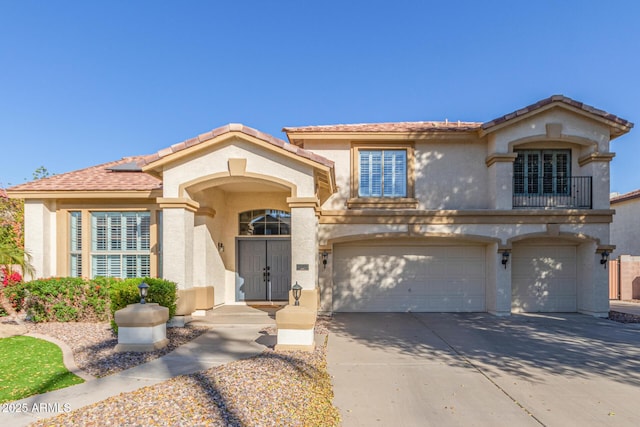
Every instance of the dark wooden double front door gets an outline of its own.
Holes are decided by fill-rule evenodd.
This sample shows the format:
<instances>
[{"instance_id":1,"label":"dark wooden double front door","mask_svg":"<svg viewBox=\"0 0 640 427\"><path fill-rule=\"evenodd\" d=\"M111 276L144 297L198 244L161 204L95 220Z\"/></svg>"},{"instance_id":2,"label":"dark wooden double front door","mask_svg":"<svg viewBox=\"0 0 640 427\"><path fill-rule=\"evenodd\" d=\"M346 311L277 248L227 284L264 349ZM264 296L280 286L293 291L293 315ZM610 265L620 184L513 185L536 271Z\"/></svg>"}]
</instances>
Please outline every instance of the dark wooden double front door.
<instances>
[{"instance_id":1,"label":"dark wooden double front door","mask_svg":"<svg viewBox=\"0 0 640 427\"><path fill-rule=\"evenodd\" d=\"M289 239L252 239L238 239L238 272L239 278L238 299L242 301L280 301L287 300L291 282L291 243Z\"/></svg>"}]
</instances>

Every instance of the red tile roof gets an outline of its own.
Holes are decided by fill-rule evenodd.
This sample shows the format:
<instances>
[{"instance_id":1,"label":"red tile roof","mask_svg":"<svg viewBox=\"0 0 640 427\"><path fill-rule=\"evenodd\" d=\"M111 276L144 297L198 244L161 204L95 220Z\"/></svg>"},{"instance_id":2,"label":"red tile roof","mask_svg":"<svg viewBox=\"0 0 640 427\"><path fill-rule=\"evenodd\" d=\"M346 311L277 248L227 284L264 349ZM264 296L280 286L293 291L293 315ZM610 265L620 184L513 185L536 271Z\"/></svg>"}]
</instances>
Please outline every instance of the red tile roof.
<instances>
[{"instance_id":1,"label":"red tile roof","mask_svg":"<svg viewBox=\"0 0 640 427\"><path fill-rule=\"evenodd\" d=\"M325 133L364 132L396 133L404 132L438 132L442 131L453 132L460 132L480 130L485 130L541 108L553 103L562 103L606 119L623 127L633 128L633 123L611 114L565 96L561 95L555 95L485 123L475 122L447 121L443 122L433 121L411 122L372 123L352 124L345 124L297 127L286 127L282 130L287 133Z\"/></svg>"},{"instance_id":2,"label":"red tile roof","mask_svg":"<svg viewBox=\"0 0 640 427\"><path fill-rule=\"evenodd\" d=\"M145 156L134 156L71 172L60 174L10 187L8 191L148 191L162 188L161 180L140 171L128 171L118 172L108 169L115 166L134 162L140 164L144 161Z\"/></svg>"},{"instance_id":3,"label":"red tile roof","mask_svg":"<svg viewBox=\"0 0 640 427\"><path fill-rule=\"evenodd\" d=\"M321 164L328 167L334 167L334 162L326 158L272 136L268 134L242 124L232 123L212 130L196 137L173 145L147 157L145 164L149 164L175 153L208 141L222 135L233 132L237 132L254 137L286 151Z\"/></svg>"},{"instance_id":4,"label":"red tile roof","mask_svg":"<svg viewBox=\"0 0 640 427\"><path fill-rule=\"evenodd\" d=\"M348 124L327 125L294 127L284 127L283 131L289 133L316 133L325 132L329 133L336 132L372 132L391 133L414 132L434 132L445 131L460 132L477 130L481 127L482 123L476 122L463 122L459 121L455 122L445 121L421 121L419 122L396 122L374 123Z\"/></svg>"},{"instance_id":5,"label":"red tile roof","mask_svg":"<svg viewBox=\"0 0 640 427\"><path fill-rule=\"evenodd\" d=\"M640 198L640 190L636 190L631 192L620 195L616 195L616 196L610 198L610 203L613 204L633 199Z\"/></svg>"},{"instance_id":6,"label":"red tile roof","mask_svg":"<svg viewBox=\"0 0 640 427\"><path fill-rule=\"evenodd\" d=\"M485 130L500 124L536 110L550 104L559 102L601 117L613 122L624 127L632 128L634 124L619 117L578 101L572 99L563 95L554 95L552 96L525 107L482 124L482 129Z\"/></svg>"}]
</instances>

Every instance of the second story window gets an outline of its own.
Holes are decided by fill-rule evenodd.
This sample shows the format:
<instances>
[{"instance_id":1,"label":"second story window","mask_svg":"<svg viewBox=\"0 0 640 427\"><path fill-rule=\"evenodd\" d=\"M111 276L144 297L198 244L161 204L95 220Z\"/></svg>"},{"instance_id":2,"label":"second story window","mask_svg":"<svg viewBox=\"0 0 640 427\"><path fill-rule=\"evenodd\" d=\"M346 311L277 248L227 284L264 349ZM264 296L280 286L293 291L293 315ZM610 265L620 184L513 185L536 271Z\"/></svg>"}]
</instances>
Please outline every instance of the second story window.
<instances>
[{"instance_id":1,"label":"second story window","mask_svg":"<svg viewBox=\"0 0 640 427\"><path fill-rule=\"evenodd\" d=\"M377 150L361 149L359 152L359 182L358 197L378 197L401 198L407 197L407 150Z\"/></svg>"},{"instance_id":2,"label":"second story window","mask_svg":"<svg viewBox=\"0 0 640 427\"><path fill-rule=\"evenodd\" d=\"M552 194L561 195L570 193L570 150L516 150L517 157L514 163L514 194L530 194L534 195L543 194Z\"/></svg>"}]
</instances>

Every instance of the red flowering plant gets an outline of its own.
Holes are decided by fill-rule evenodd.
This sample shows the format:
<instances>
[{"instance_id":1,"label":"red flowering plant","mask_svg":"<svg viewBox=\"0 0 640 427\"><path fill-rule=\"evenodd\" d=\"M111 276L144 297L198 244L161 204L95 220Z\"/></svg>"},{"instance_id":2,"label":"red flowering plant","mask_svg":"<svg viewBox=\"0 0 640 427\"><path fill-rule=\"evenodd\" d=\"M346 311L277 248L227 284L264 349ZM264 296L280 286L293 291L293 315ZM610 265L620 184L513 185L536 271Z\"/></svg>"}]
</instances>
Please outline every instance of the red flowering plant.
<instances>
[{"instance_id":1,"label":"red flowering plant","mask_svg":"<svg viewBox=\"0 0 640 427\"><path fill-rule=\"evenodd\" d=\"M11 286L22 282L22 276L19 272L15 271L11 271L11 270L4 266L0 270L1 271L2 283L3 287Z\"/></svg>"}]
</instances>

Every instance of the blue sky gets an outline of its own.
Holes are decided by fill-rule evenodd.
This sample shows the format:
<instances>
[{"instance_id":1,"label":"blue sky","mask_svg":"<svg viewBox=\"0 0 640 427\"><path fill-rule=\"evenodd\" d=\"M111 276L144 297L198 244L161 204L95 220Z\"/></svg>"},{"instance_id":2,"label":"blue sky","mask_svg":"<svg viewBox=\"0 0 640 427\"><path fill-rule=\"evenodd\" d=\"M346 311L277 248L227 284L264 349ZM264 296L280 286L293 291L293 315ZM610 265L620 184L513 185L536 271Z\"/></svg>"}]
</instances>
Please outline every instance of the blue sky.
<instances>
[{"instance_id":1,"label":"blue sky","mask_svg":"<svg viewBox=\"0 0 640 427\"><path fill-rule=\"evenodd\" d=\"M0 185L18 184L30 179L34 170L43 165L52 173L62 173L131 155L148 154L229 122L239 122L284 139L281 127L320 124L425 120L487 121L554 94L563 94L639 124L631 133L614 141L611 190L623 193L640 188L640 41L640 1L541 0L531 1L218 1L62 1L0 0Z\"/></svg>"}]
</instances>

